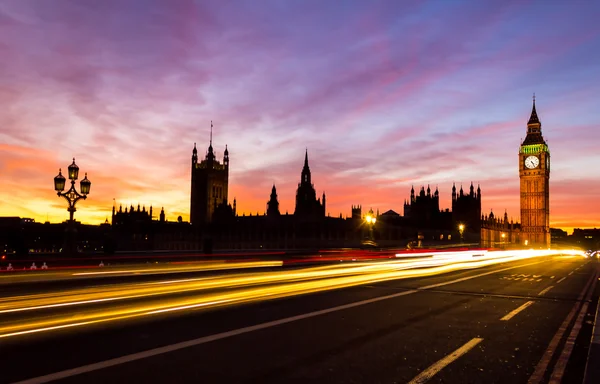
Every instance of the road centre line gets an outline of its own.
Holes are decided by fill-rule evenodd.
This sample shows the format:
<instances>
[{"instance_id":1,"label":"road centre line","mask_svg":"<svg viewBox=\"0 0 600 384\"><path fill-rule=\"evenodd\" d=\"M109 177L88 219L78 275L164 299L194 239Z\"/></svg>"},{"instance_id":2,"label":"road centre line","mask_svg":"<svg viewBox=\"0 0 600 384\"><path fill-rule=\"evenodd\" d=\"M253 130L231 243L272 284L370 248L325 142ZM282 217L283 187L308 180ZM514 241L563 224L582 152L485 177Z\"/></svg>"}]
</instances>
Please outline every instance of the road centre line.
<instances>
[{"instance_id":1,"label":"road centre line","mask_svg":"<svg viewBox=\"0 0 600 384\"><path fill-rule=\"evenodd\" d=\"M542 296L546 293L555 286L550 286L544 289L540 292L539 291L538 296Z\"/></svg>"},{"instance_id":2,"label":"road centre line","mask_svg":"<svg viewBox=\"0 0 600 384\"><path fill-rule=\"evenodd\" d=\"M482 341L483 341L483 338L474 338L450 354L446 356L429 367L409 382L409 384L420 384L424 383L428 381L436 374L448 365L469 351Z\"/></svg>"},{"instance_id":3,"label":"road centre line","mask_svg":"<svg viewBox=\"0 0 600 384\"><path fill-rule=\"evenodd\" d=\"M534 303L534 301L529 301L512 311L507 314L500 319L502 321L507 321L514 317L515 316L520 312L524 310L528 307Z\"/></svg>"},{"instance_id":4,"label":"road centre line","mask_svg":"<svg viewBox=\"0 0 600 384\"><path fill-rule=\"evenodd\" d=\"M557 284L560 283L566 279L566 276L557 281Z\"/></svg>"},{"instance_id":5,"label":"road centre line","mask_svg":"<svg viewBox=\"0 0 600 384\"><path fill-rule=\"evenodd\" d=\"M509 270L547 262L549 260L544 260L535 262L519 265L482 273L445 282L426 286L411 290L351 303L281 319L236 329L156 348L82 366L53 373L20 381L13 384L38 384L45 383L123 364L199 345L243 334L297 321L364 305L385 300L408 295L433 288L456 283Z\"/></svg>"}]
</instances>

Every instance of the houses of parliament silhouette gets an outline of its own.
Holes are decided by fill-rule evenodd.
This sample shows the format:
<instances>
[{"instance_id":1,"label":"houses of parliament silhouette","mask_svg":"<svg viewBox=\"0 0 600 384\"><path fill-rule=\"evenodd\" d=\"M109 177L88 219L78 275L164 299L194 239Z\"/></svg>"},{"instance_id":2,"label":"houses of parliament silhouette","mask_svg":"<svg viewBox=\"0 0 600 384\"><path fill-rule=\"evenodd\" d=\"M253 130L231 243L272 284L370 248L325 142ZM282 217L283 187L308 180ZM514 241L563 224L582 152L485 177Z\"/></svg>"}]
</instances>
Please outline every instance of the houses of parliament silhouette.
<instances>
[{"instance_id":1,"label":"houses of parliament silhouette","mask_svg":"<svg viewBox=\"0 0 600 384\"><path fill-rule=\"evenodd\" d=\"M326 193L318 197L312 178L307 149L305 153L295 199L294 214L280 213L276 186L272 185L264 215L238 215L236 199L229 201L228 196L230 163L229 150L226 144L222 160L217 159L213 146L211 121L209 143L204 158L199 158L196 143L192 149L191 168L190 223L169 223L164 220L164 211L153 230L151 214L145 216L147 224L136 224L137 230L124 230L132 227L131 220L139 212L124 213L120 210L112 215L115 228L122 227L128 241L119 241L124 248L141 249L150 237L154 243L151 247L173 249L192 249L211 248L232 249L349 247L360 246L369 235L380 246L403 246L409 244L465 242L490 247L512 244L545 247L550 246L549 209L550 154L541 132L541 123L537 113L534 99L531 114L527 124L527 135L519 148L519 164L521 223L509 220L507 212L498 217L493 212L482 214L482 189L471 182L466 191L461 184L453 184L451 192L451 208L440 209L440 192L437 187L432 191L430 186L421 186L418 194L412 186L409 198L404 201L403 216L390 209L382 214L368 213L377 218L377 223L372 229L365 223L361 205L353 206L350 218L326 216Z\"/></svg>"},{"instance_id":2,"label":"houses of parliament silhouette","mask_svg":"<svg viewBox=\"0 0 600 384\"><path fill-rule=\"evenodd\" d=\"M482 189L471 182L466 189L460 184L453 184L451 191L451 208L440 209L440 190L421 186L418 193L411 187L409 198L404 201L403 216L390 209L383 213L363 212L361 205L351 206L351 216L330 217L326 213L326 197L324 192L319 197L312 181L308 151L305 151L295 198L295 208L292 214L280 212L276 186L265 192L265 213L261 215L240 215L237 211L235 198L231 203L228 196L230 163L229 150L225 144L222 160L217 159L213 146L211 121L209 144L204 158L200 158L195 143L192 150L191 163L190 222L184 222L180 216L176 222L167 221L162 207L156 221L153 215L153 208L113 206L111 220L100 226L100 231L81 228L80 234L87 233L86 246L113 251L247 249L320 249L364 246L367 240L381 247L421 246L465 243L491 247L515 245L547 248L550 244L549 204L550 151L543 137L534 97L532 110L527 125L527 134L519 147L518 158L520 185L520 223L510 220L506 211L501 215L482 213ZM43 243L45 249L55 249L61 245L55 241L61 237L47 228L32 234L38 247ZM366 214L376 218L376 225L365 220ZM7 235L5 244L13 243L15 236ZM23 239L22 249L28 248Z\"/></svg>"}]
</instances>

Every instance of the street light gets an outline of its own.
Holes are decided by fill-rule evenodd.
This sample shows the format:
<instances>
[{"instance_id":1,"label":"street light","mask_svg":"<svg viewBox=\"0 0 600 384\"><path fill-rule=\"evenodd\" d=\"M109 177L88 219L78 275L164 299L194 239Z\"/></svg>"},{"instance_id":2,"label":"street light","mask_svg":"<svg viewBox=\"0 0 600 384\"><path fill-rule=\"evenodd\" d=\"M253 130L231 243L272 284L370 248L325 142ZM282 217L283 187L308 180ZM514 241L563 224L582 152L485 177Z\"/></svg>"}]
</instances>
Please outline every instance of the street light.
<instances>
[{"instance_id":1,"label":"street light","mask_svg":"<svg viewBox=\"0 0 600 384\"><path fill-rule=\"evenodd\" d=\"M372 210L372 208L366 216L365 215L365 220L369 227L369 240L374 241L373 228L377 220Z\"/></svg>"},{"instance_id":2,"label":"street light","mask_svg":"<svg viewBox=\"0 0 600 384\"><path fill-rule=\"evenodd\" d=\"M80 181L80 187L81 193L78 192L75 187L75 182L78 178L79 172L79 168L75 163L75 158L68 168L68 176L71 181L71 188L66 192L64 192L66 179L62 174L62 170L59 168L59 173L54 179L54 187L59 197L64 197L68 203L68 210L70 214L67 230L66 249L67 253L72 253L75 249L75 241L74 214L76 210L75 204L81 199L86 199L90 191L91 184L86 172L84 179Z\"/></svg>"},{"instance_id":3,"label":"street light","mask_svg":"<svg viewBox=\"0 0 600 384\"><path fill-rule=\"evenodd\" d=\"M465 227L465 225L461 223L458 227L460 235L461 243L463 240L463 235Z\"/></svg>"},{"instance_id":4,"label":"street light","mask_svg":"<svg viewBox=\"0 0 600 384\"><path fill-rule=\"evenodd\" d=\"M85 175L84 179L80 181L80 187L81 193L77 192L75 186L75 182L78 178L79 168L75 163L75 159L73 157L73 163L68 168L68 176L71 181L71 188L66 192L64 192L66 178L62 174L61 169L59 169L59 174L54 179L54 185L58 196L66 199L69 205L68 210L70 214L70 223L72 223L74 219L74 212L76 211L75 204L81 199L86 199L90 191L91 183L89 179L87 179L87 172Z\"/></svg>"}]
</instances>

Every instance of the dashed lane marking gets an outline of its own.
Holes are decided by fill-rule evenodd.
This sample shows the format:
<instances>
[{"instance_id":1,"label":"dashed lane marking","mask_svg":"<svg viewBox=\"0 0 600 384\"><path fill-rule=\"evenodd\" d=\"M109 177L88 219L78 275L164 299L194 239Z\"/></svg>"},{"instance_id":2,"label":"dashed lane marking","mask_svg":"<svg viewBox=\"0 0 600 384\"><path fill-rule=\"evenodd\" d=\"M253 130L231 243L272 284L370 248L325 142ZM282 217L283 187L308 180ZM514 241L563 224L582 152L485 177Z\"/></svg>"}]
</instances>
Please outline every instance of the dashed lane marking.
<instances>
[{"instance_id":1,"label":"dashed lane marking","mask_svg":"<svg viewBox=\"0 0 600 384\"><path fill-rule=\"evenodd\" d=\"M407 295L426 290L494 274L509 270L547 262L546 260L503 268L444 282L421 287L417 289L355 302L299 315L254 325L194 339L160 347L78 367L24 380L14 384L39 384L74 376L155 356L195 346L235 336L280 325L339 311L389 299ZM474 339L470 341L479 340L473 345L462 353L462 355L483 339ZM457 353L460 349L454 352Z\"/></svg>"},{"instance_id":2,"label":"dashed lane marking","mask_svg":"<svg viewBox=\"0 0 600 384\"><path fill-rule=\"evenodd\" d=\"M560 283L566 279L566 276L557 281L557 284Z\"/></svg>"},{"instance_id":3,"label":"dashed lane marking","mask_svg":"<svg viewBox=\"0 0 600 384\"><path fill-rule=\"evenodd\" d=\"M550 286L546 288L539 293L538 296L542 296L546 293L551 289L554 287L552 286Z\"/></svg>"},{"instance_id":4,"label":"dashed lane marking","mask_svg":"<svg viewBox=\"0 0 600 384\"><path fill-rule=\"evenodd\" d=\"M450 354L446 356L429 367L420 374L410 381L409 384L419 384L424 383L428 381L440 371L447 366L460 357L465 354L473 348L483 340L483 338L474 338Z\"/></svg>"},{"instance_id":5,"label":"dashed lane marking","mask_svg":"<svg viewBox=\"0 0 600 384\"><path fill-rule=\"evenodd\" d=\"M534 303L534 301L528 301L519 307L514 310L510 312L499 320L503 321L507 321L514 317L515 316L520 312L524 310L528 307Z\"/></svg>"}]
</instances>

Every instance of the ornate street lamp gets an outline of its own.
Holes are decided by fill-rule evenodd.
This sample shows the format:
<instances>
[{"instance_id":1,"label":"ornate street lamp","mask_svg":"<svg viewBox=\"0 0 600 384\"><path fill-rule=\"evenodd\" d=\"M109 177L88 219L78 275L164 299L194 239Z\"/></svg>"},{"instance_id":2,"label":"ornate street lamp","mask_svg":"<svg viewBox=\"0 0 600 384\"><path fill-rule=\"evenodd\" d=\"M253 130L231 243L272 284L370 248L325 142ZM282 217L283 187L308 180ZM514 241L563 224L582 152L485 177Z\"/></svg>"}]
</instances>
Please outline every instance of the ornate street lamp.
<instances>
[{"instance_id":1,"label":"ornate street lamp","mask_svg":"<svg viewBox=\"0 0 600 384\"><path fill-rule=\"evenodd\" d=\"M368 225L369 229L369 239L370 241L374 241L374 239L373 228L377 220L371 208L370 210L366 216L365 215L365 220Z\"/></svg>"},{"instance_id":2,"label":"ornate street lamp","mask_svg":"<svg viewBox=\"0 0 600 384\"><path fill-rule=\"evenodd\" d=\"M461 223L460 225L459 223L458 230L459 228L460 238L461 242L463 242L463 232L464 234L465 225Z\"/></svg>"},{"instance_id":3,"label":"ornate street lamp","mask_svg":"<svg viewBox=\"0 0 600 384\"><path fill-rule=\"evenodd\" d=\"M73 163L68 168L68 176L71 181L71 188L66 192L64 192L66 178L62 174L61 169L59 169L59 174L54 179L54 186L58 196L66 199L69 205L68 210L70 214L69 222L72 224L74 221L74 212L76 211L75 204L81 199L86 199L90 191L91 183L87 178L87 172L84 178L80 183L80 187L81 193L78 192L75 187L75 182L78 178L79 168L75 163L75 159L73 157Z\"/></svg>"}]
</instances>

